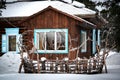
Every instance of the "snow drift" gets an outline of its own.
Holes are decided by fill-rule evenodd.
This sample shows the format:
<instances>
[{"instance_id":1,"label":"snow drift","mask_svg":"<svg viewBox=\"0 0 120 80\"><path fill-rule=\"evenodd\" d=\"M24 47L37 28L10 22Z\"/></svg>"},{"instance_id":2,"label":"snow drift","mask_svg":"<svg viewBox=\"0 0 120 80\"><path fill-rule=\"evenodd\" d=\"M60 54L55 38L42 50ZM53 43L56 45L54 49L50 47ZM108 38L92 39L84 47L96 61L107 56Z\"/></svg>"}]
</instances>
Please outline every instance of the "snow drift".
<instances>
[{"instance_id":1,"label":"snow drift","mask_svg":"<svg viewBox=\"0 0 120 80\"><path fill-rule=\"evenodd\" d=\"M0 74L5 74L8 73L6 74L11 73L18 73L20 62L21 64L20 55L20 54L13 53L11 52L12 53L7 53L0 57ZM111 52L110 50L109 55L106 61L107 65L120 65L120 54L116 52L112 51Z\"/></svg>"},{"instance_id":2,"label":"snow drift","mask_svg":"<svg viewBox=\"0 0 120 80\"><path fill-rule=\"evenodd\" d=\"M17 73L19 68L20 62L20 55L15 53L10 52L12 53L8 53L4 54L1 58L0 56L0 74L9 73Z\"/></svg>"}]
</instances>

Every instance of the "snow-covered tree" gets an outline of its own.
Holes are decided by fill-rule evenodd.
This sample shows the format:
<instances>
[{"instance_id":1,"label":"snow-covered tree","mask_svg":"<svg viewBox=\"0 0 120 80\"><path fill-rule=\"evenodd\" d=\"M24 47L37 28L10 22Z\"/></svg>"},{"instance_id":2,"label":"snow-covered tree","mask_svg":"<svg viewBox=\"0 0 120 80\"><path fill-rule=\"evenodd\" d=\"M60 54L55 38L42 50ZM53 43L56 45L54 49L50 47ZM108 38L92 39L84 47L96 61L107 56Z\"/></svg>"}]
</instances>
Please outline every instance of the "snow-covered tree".
<instances>
[{"instance_id":1,"label":"snow-covered tree","mask_svg":"<svg viewBox=\"0 0 120 80\"><path fill-rule=\"evenodd\" d=\"M110 47L114 45L110 43L114 43L115 42L116 47L115 47L119 52L120 50L120 40L119 42L120 38L120 35L119 37L120 33L120 22L119 24L120 20L120 14L119 16L120 12L120 1L118 0L106 0L106 1L102 3L100 2L97 4L103 7L104 7L106 8L101 11L102 17L103 15L105 19L106 18L109 23L107 25L103 26L102 31L104 33L103 38L104 40L106 38L106 34L107 34L109 30L108 44L111 44L107 47Z\"/></svg>"},{"instance_id":2,"label":"snow-covered tree","mask_svg":"<svg viewBox=\"0 0 120 80\"><path fill-rule=\"evenodd\" d=\"M1 9L4 8L5 8L6 0L0 0L0 8ZM0 14L1 16L2 11L0 10Z\"/></svg>"}]
</instances>

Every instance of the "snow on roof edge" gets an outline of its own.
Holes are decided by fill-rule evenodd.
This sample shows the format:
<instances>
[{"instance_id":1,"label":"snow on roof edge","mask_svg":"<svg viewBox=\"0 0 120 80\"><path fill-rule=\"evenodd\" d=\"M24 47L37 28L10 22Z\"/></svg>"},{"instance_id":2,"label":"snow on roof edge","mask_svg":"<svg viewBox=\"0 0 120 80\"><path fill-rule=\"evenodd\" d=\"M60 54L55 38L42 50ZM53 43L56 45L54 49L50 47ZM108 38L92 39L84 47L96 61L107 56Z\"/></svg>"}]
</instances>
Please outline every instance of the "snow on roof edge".
<instances>
[{"instance_id":1,"label":"snow on roof edge","mask_svg":"<svg viewBox=\"0 0 120 80\"><path fill-rule=\"evenodd\" d=\"M3 15L1 16L0 17L18 17L31 16L31 15L36 13L42 10L51 5L52 6L55 8L56 8L62 11L67 13L76 15L77 14L81 15L85 14L85 15L89 14L93 14L94 16L95 13L96 12L89 9L85 10L83 6L83 8L78 8L73 6L73 5L65 3L58 1L48 1L50 2L46 1L35 1L33 2L17 2L13 4L10 4L8 8L3 10ZM33 7L33 9L31 9L31 10L35 11L33 12L30 11L29 7L30 9L30 7L30 3ZM12 8L11 6L13 6L13 7L12 12L9 8L11 7ZM41 5L41 7L40 8L36 8L40 5ZM41 3L46 3L42 6L42 4ZM19 7L17 8L15 8L14 10L15 5L17 6L15 7ZM36 4L36 7L35 5L33 6L32 4ZM63 5L65 8L66 9L63 9ZM23 12L21 14L21 11L25 11ZM17 14L12 13L14 12ZM27 10L24 9L25 7L26 9ZM73 8L72 9L72 10L69 9ZM11 14L6 14L9 13ZM18 10L16 9L20 9ZM19 11L19 13L17 12Z\"/></svg>"},{"instance_id":2,"label":"snow on roof edge","mask_svg":"<svg viewBox=\"0 0 120 80\"><path fill-rule=\"evenodd\" d=\"M74 0L72 4L74 6L81 8L85 7L85 5L84 4Z\"/></svg>"}]
</instances>

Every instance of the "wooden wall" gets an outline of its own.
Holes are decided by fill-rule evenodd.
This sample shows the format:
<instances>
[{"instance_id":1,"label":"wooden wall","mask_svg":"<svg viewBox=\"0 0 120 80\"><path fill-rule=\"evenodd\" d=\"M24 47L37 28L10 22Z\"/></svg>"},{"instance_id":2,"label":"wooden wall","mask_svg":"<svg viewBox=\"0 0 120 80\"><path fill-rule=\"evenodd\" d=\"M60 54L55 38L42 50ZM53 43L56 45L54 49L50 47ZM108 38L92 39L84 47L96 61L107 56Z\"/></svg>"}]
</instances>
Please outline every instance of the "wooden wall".
<instances>
[{"instance_id":1,"label":"wooden wall","mask_svg":"<svg viewBox=\"0 0 120 80\"><path fill-rule=\"evenodd\" d=\"M78 25L82 23L82 22L76 20L71 17L68 16L60 13L57 11L50 9L47 10L40 13L41 14L34 15L31 17L25 20L24 22L20 23L22 27L23 29L23 27L29 30L40 29L46 29L46 28L50 29L54 28L52 29L56 28L55 29L57 28L62 29L67 28L69 33L70 36L71 34L71 38L75 38L78 37L78 41L77 42L73 42L72 45L72 47L75 47L80 45L80 30L84 28ZM68 55L70 59L75 59L76 55L77 52L75 51L71 52L67 53L69 54L50 54L44 53L46 54L40 54L40 57L47 57L49 59L56 59L57 56L59 59L63 59L64 57L68 57ZM89 41L88 40L87 53L81 53L80 51L79 56L82 57L89 57L91 54L91 42ZM90 34L90 30L86 29L83 30L87 30L88 31L88 35ZM23 37L26 38L30 38L30 36L25 36L27 37ZM30 35L32 35L31 38L33 37L33 34ZM24 32L22 31L21 31L19 32Z\"/></svg>"},{"instance_id":2,"label":"wooden wall","mask_svg":"<svg viewBox=\"0 0 120 80\"><path fill-rule=\"evenodd\" d=\"M19 23L19 21L14 23L17 26L11 26L11 25L7 23L8 24L3 24L3 21L2 24L0 20L0 22L1 26L0 24L0 44L1 46L2 45L1 40L2 42L2 34L5 34L5 28L9 26L11 28L15 27L19 27L20 29L19 33L21 34L22 33L28 30L32 30L32 32L28 34L23 36L24 39L27 39L32 40L34 31L34 29L55 29L57 28L62 29L67 28L68 30L69 35L71 35L71 38L77 38L78 36L78 40L77 42L73 42L72 40L72 47L76 47L80 45L80 30L86 30L88 32L87 35L91 36L91 31L92 30L88 29L85 28L79 25L82 24L82 21L78 21L78 20L68 15L58 11L52 9L49 9L45 10L29 17L27 18L22 18L22 20L25 19L25 20ZM75 59L76 57L76 55L77 51L72 51L67 54L54 54L56 53L51 54L43 53L45 54L40 54L40 57L46 57L48 59L56 59L57 56L59 59L63 59L65 57L69 57L71 59ZM86 43L88 44L87 48L87 52L86 53L82 53L80 52L81 50L79 52L79 57L86 57L88 58L91 54L91 42L89 41ZM24 41L23 44L28 45L30 45L29 47L30 50L32 46L26 41ZM0 45L0 47L0 53L2 48L1 47ZM70 40L69 42L68 41L70 47ZM36 56L35 57L36 59Z\"/></svg>"}]
</instances>

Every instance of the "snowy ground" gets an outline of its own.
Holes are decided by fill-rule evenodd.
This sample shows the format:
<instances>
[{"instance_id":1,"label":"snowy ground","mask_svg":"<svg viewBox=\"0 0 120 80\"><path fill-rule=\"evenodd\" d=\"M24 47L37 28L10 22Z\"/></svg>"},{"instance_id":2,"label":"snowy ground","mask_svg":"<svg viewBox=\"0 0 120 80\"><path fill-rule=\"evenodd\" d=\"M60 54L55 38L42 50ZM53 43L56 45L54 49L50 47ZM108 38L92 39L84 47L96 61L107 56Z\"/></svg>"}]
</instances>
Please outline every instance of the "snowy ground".
<instances>
[{"instance_id":1,"label":"snowy ground","mask_svg":"<svg viewBox=\"0 0 120 80\"><path fill-rule=\"evenodd\" d=\"M110 52L110 54L106 61L107 61L108 72L107 74L103 72L102 74L31 74L17 73L18 71L19 66L20 62L20 56L19 54L9 53L6 54L1 57L0 58L0 80L120 80L120 53L112 52Z\"/></svg>"}]
</instances>

